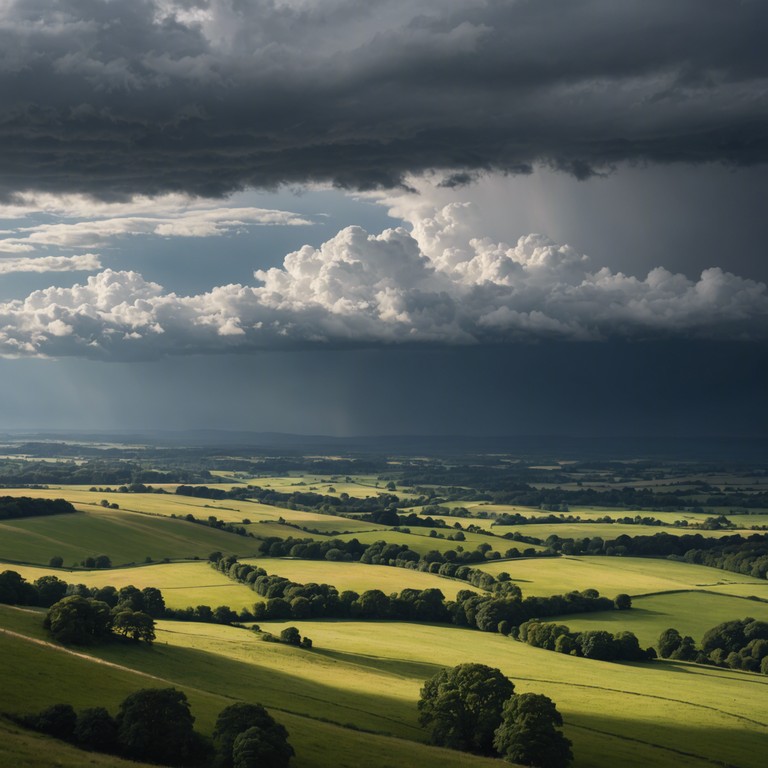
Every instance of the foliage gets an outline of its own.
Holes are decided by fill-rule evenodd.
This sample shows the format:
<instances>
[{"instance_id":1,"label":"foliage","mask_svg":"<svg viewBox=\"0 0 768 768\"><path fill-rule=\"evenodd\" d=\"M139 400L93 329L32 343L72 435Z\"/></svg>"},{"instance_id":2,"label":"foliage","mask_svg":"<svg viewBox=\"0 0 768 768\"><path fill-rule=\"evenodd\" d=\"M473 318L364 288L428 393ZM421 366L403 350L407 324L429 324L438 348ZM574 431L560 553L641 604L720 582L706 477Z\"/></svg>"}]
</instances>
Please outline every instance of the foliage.
<instances>
[{"instance_id":1,"label":"foliage","mask_svg":"<svg viewBox=\"0 0 768 768\"><path fill-rule=\"evenodd\" d=\"M493 754L493 735L501 720L503 703L514 693L514 685L499 670L482 664L468 663L441 671L424 683L418 704L420 724L430 728L432 744L482 754Z\"/></svg>"},{"instance_id":2,"label":"foliage","mask_svg":"<svg viewBox=\"0 0 768 768\"><path fill-rule=\"evenodd\" d=\"M53 605L49 610L44 621L44 627L49 630L54 639L65 644L77 644L82 645L91 644L107 636L110 632L111 620L109 605L94 599L73 595L64 598Z\"/></svg>"},{"instance_id":3,"label":"foliage","mask_svg":"<svg viewBox=\"0 0 768 768\"><path fill-rule=\"evenodd\" d=\"M150 645L155 640L154 621L150 615L140 611L122 610L115 614L112 621L112 631L131 639L136 642L143 641Z\"/></svg>"},{"instance_id":4,"label":"foliage","mask_svg":"<svg viewBox=\"0 0 768 768\"><path fill-rule=\"evenodd\" d=\"M543 768L563 768L569 764L573 758L570 741L557 728L563 724L562 718L553 701L543 694L525 693L511 697L504 705L501 723L494 734L494 746L501 756L512 763Z\"/></svg>"},{"instance_id":5,"label":"foliage","mask_svg":"<svg viewBox=\"0 0 768 768\"><path fill-rule=\"evenodd\" d=\"M116 721L121 752L132 759L156 762L171 766L184 765L194 762L196 741L193 729L194 718L191 713L185 693L172 688L160 689L142 689L131 694L121 703Z\"/></svg>"},{"instance_id":6,"label":"foliage","mask_svg":"<svg viewBox=\"0 0 768 768\"><path fill-rule=\"evenodd\" d=\"M253 765L280 768L287 764L294 751L287 740L288 736L286 729L272 718L261 704L236 703L227 707L219 713L213 735L216 752L216 762L217 768L247 767ZM243 734L249 734L247 738L239 740ZM262 762L252 762L257 756Z\"/></svg>"},{"instance_id":7,"label":"foliage","mask_svg":"<svg viewBox=\"0 0 768 768\"><path fill-rule=\"evenodd\" d=\"M96 707L83 710L78 713L77 720L73 735L76 743L86 749L101 752L115 752L117 748L117 724L106 709L102 707Z\"/></svg>"},{"instance_id":8,"label":"foliage","mask_svg":"<svg viewBox=\"0 0 768 768\"><path fill-rule=\"evenodd\" d=\"M28 724L35 729L52 737L67 741L72 740L77 722L77 716L72 706L68 704L55 704L43 710L38 714L29 719Z\"/></svg>"}]
</instances>

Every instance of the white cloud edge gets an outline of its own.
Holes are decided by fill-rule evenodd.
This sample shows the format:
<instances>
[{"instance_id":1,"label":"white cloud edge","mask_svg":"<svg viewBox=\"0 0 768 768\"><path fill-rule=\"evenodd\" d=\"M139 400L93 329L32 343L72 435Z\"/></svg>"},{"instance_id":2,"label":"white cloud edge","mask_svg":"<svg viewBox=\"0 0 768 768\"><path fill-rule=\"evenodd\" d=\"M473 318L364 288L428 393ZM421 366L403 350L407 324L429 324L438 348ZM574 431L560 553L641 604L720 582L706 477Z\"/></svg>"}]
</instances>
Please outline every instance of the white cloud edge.
<instances>
[{"instance_id":1,"label":"white cloud edge","mask_svg":"<svg viewBox=\"0 0 768 768\"><path fill-rule=\"evenodd\" d=\"M360 227L346 227L317 248L307 245L287 255L281 268L255 271L258 286L224 285L194 296L177 296L134 272L106 270L71 288L48 288L0 305L0 355L77 356L115 360L150 359L169 355L312 346L420 344L462 345L558 339L576 341L663 336L764 339L768 336L768 293L765 285L715 268L705 270L697 281L656 267L643 279L590 266L588 258L566 245L556 244L539 235L526 235L510 246L477 235L478 219L471 204L454 203L432 210L409 211L412 232L401 226L372 236Z\"/></svg>"}]
</instances>

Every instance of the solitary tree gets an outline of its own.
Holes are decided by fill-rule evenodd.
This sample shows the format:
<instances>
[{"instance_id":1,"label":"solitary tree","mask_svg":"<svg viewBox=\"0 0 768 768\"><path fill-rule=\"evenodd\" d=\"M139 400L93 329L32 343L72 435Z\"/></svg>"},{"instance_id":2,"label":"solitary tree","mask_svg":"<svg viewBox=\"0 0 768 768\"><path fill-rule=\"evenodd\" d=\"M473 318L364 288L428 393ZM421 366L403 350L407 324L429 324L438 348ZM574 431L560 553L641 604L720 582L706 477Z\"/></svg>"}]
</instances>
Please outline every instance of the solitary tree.
<instances>
[{"instance_id":1,"label":"solitary tree","mask_svg":"<svg viewBox=\"0 0 768 768\"><path fill-rule=\"evenodd\" d=\"M493 754L493 733L500 724L503 704L514 694L514 685L497 669L475 663L467 663L440 672L425 682L418 705L421 724L431 728L431 741L438 745L483 754Z\"/></svg>"},{"instance_id":2,"label":"solitary tree","mask_svg":"<svg viewBox=\"0 0 768 768\"><path fill-rule=\"evenodd\" d=\"M495 749L509 762L541 768L562 768L572 761L571 743L558 728L562 723L562 718L551 699L541 694L527 693L511 697L504 705L501 724L496 731L494 739Z\"/></svg>"}]
</instances>

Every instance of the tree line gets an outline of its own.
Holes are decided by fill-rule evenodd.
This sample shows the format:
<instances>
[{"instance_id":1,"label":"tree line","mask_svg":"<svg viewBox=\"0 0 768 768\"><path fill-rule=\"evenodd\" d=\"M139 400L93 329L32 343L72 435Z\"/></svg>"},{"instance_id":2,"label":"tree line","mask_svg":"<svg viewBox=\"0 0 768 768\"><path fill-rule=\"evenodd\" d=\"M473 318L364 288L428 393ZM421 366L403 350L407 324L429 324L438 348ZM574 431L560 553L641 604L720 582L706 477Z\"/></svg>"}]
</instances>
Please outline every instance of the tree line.
<instances>
[{"instance_id":1,"label":"tree line","mask_svg":"<svg viewBox=\"0 0 768 768\"><path fill-rule=\"evenodd\" d=\"M274 574L270 575L262 567L239 562L236 556L216 557L219 553L215 553L211 564L231 579L248 586L266 600L253 605L254 620L273 620L334 618L368 620L420 621L450 624L506 634L527 620L537 617L629 608L632 603L626 595L619 596L614 600L600 596L597 590L591 589L546 597L523 597L520 588L504 573L498 580L490 574L474 569L466 569L466 581L484 591L460 590L454 600L446 600L442 590L431 588L423 590L407 589L389 595L378 589L366 590L361 594L351 590L339 591L334 585L313 583L303 584Z\"/></svg>"},{"instance_id":2,"label":"tree line","mask_svg":"<svg viewBox=\"0 0 768 768\"><path fill-rule=\"evenodd\" d=\"M690 661L703 664L768 674L768 622L756 620L748 616L746 619L726 621L706 631L698 648L692 636L682 636L678 630L671 628L662 632L657 643L659 657L675 660Z\"/></svg>"},{"instance_id":3,"label":"tree line","mask_svg":"<svg viewBox=\"0 0 768 768\"><path fill-rule=\"evenodd\" d=\"M76 712L70 704L56 704L34 714L10 716L19 724L72 744L85 750L115 755L132 760L171 766L183 766L227 768L285 768L295 753L288 740L288 731L272 717L262 705L241 702L229 705L219 712L211 741L194 729L194 719L186 694L173 688L156 689L151 688L134 691L124 699L114 718L105 707L93 707Z\"/></svg>"},{"instance_id":4,"label":"tree line","mask_svg":"<svg viewBox=\"0 0 768 768\"><path fill-rule=\"evenodd\" d=\"M764 579L768 573L768 534L753 534L747 537L736 535L716 537L705 537L699 534L672 535L665 532L631 537L625 534L608 540L601 537L565 538L552 534L543 542L553 552L571 555L601 555L651 557L666 557L736 572Z\"/></svg>"},{"instance_id":5,"label":"tree line","mask_svg":"<svg viewBox=\"0 0 768 768\"><path fill-rule=\"evenodd\" d=\"M31 584L16 571L6 570L0 574L0 604L39 606L49 608L64 598L75 597L105 605L110 613L118 613L125 610L147 614L153 619L165 619L224 624L233 624L237 622L252 621L254 617L252 612L245 609L238 613L225 605L213 607L205 605L183 608L171 608L166 606L161 590L154 587L137 588L131 584L118 589L110 585L102 587L88 587L82 584L70 584L52 575L42 576Z\"/></svg>"},{"instance_id":6,"label":"tree line","mask_svg":"<svg viewBox=\"0 0 768 768\"><path fill-rule=\"evenodd\" d=\"M0 520L75 513L75 508L71 503L63 499L49 499L25 497L1 496L0 501Z\"/></svg>"},{"instance_id":7,"label":"tree line","mask_svg":"<svg viewBox=\"0 0 768 768\"><path fill-rule=\"evenodd\" d=\"M522 623L516 633L516 638L534 647L580 657L608 661L648 661L658 657L653 647L642 649L636 636L631 631L623 631L613 634L604 630L592 630L580 632L572 632L565 624L547 623L535 619Z\"/></svg>"}]
</instances>

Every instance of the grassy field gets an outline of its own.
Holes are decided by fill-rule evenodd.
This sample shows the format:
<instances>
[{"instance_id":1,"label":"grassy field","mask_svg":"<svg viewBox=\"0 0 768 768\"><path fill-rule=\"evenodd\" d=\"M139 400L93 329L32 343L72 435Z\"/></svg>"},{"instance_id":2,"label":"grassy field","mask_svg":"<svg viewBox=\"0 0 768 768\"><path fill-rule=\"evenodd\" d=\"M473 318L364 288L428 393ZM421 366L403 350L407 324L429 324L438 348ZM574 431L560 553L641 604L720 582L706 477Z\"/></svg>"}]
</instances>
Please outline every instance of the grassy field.
<instances>
[{"instance_id":1,"label":"grassy field","mask_svg":"<svg viewBox=\"0 0 768 768\"><path fill-rule=\"evenodd\" d=\"M161 629L157 644L151 649L125 644L97 649L92 654L76 654L34 642L39 632L40 614L27 613L25 626L15 617L8 619L10 609L0 606L0 624L29 636L31 640L0 632L0 658L14 659L14 664L1 666L0 710L11 712L33 712L53 703L67 702L78 708L102 705L114 713L121 699L138 688L175 686L188 695L198 730L210 735L218 712L236 699L264 703L278 721L285 725L297 754L291 764L297 768L357 768L361 765L466 768L499 765L494 761L431 747L412 741L414 728L404 723L415 715L414 701L405 706L392 704L393 696L353 691L346 702L331 703L336 689L332 682L304 683L294 674L297 649L263 643L252 632L227 628L211 641L203 634L198 636ZM376 722L387 734L365 733L331 722L336 715L345 723ZM44 738L37 747L22 750L38 759L34 766L58 764L39 761L39 755L51 755L51 742ZM247 659L240 659L235 651L220 654L222 642L233 648L241 644ZM402 729L409 733L408 739L392 737L389 732ZM282 662L270 658L270 651L283 656ZM82 762L73 765L86 765L90 756L82 753ZM106 761L94 765L124 765ZM16 750L14 742L1 748Z\"/></svg>"},{"instance_id":2,"label":"grassy field","mask_svg":"<svg viewBox=\"0 0 768 768\"><path fill-rule=\"evenodd\" d=\"M183 521L137 514L125 511L99 508L99 511L3 521L0 525L0 559L45 564L54 556L62 556L66 565L78 564L85 557L106 554L111 558L113 565L144 562L148 557L154 560L205 557L212 551L218 550L245 555L254 555L258 549L258 542L252 539Z\"/></svg>"},{"instance_id":3,"label":"grassy field","mask_svg":"<svg viewBox=\"0 0 768 768\"><path fill-rule=\"evenodd\" d=\"M594 556L596 557L568 557L507 561L483 564L482 569L494 575L505 570L527 595L548 595L589 588L594 588L611 597L618 593L636 595L674 590L698 588L728 594L750 594L768 598L768 582L728 571L659 559Z\"/></svg>"},{"instance_id":4,"label":"grassy field","mask_svg":"<svg viewBox=\"0 0 768 768\"><path fill-rule=\"evenodd\" d=\"M441 590L447 599L454 599L457 592L462 589L474 589L466 582L408 569L355 563L297 560L278 558L262 558L243 560L262 567L270 574L276 574L301 583L328 583L337 587L340 592L344 590L353 590L360 593L372 589L380 589L388 594L408 588L419 589L437 588Z\"/></svg>"},{"instance_id":5,"label":"grassy field","mask_svg":"<svg viewBox=\"0 0 768 768\"><path fill-rule=\"evenodd\" d=\"M20 565L0 564L0 570L14 570L31 582L45 575L54 575L68 583L83 584L90 587L114 586L119 589L125 586L132 585L138 588L155 587L161 590L167 606L173 608L184 608L189 606L206 605L213 607L228 605L235 610L250 608L261 598L246 586L233 581L204 562L161 564L104 570L74 571Z\"/></svg>"},{"instance_id":6,"label":"grassy field","mask_svg":"<svg viewBox=\"0 0 768 768\"><path fill-rule=\"evenodd\" d=\"M677 536L688 534L700 534L704 537L711 538L717 538L727 535L740 534L747 537L753 532L744 529L724 531L692 530L670 526L654 526L632 525L591 522L589 523L579 523L533 524L505 526L495 525L489 529L497 535L503 535L508 532L516 532L545 540L549 535L553 534L563 538L589 538L597 536L607 540L614 539L623 534L632 537L639 536L652 536L659 533L665 533Z\"/></svg>"},{"instance_id":7,"label":"grassy field","mask_svg":"<svg viewBox=\"0 0 768 768\"><path fill-rule=\"evenodd\" d=\"M509 548L516 547L521 550L531 547L539 551L545 547L504 539L499 537L470 533L465 533L465 541L454 541L447 538L429 537L429 528L411 528L411 533L404 533L391 530L373 531L342 535L337 538L348 540L355 538L362 543L368 544L378 540L383 540L395 544L407 544L409 548L422 554L432 550L442 551L451 550L459 551L458 547L468 550L475 550L480 543L487 543L491 545L492 550L499 552L503 555ZM453 531L449 529L434 529L446 536L450 535Z\"/></svg>"},{"instance_id":8,"label":"grassy field","mask_svg":"<svg viewBox=\"0 0 768 768\"><path fill-rule=\"evenodd\" d=\"M501 668L515 683L518 692L534 691L544 693L556 701L577 755L576 766L653 766L704 765L716 759L743 767L762 765L762 748L768 735L768 726L761 700L768 692L768 679L761 676L665 662L648 665L623 665L573 658L533 648L498 635L460 629L395 623L327 622L300 622L299 629L314 640L316 653L363 668L373 665L411 681L411 696L415 696L420 680L436 671L435 658L447 666L472 660ZM266 624L261 626L278 632L284 624Z\"/></svg>"},{"instance_id":9,"label":"grassy field","mask_svg":"<svg viewBox=\"0 0 768 768\"><path fill-rule=\"evenodd\" d=\"M768 603L749 600L734 596L702 591L689 591L634 598L631 610L557 617L557 622L567 624L574 632L595 629L606 629L613 632L628 630L635 633L644 647L655 644L661 632L670 627L676 628L684 635L691 635L698 644L707 630L722 622L749 616L768 623Z\"/></svg>"}]
</instances>

